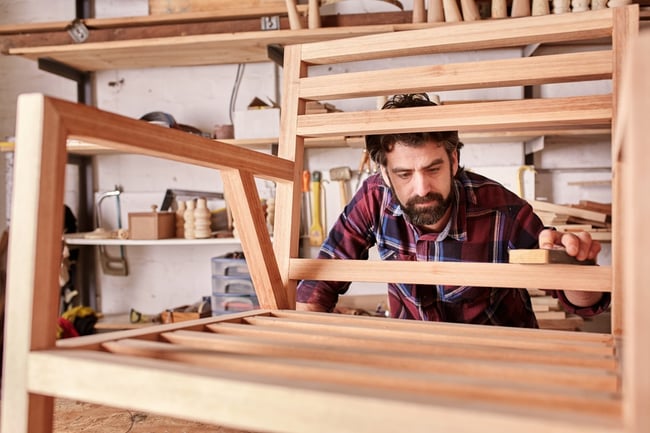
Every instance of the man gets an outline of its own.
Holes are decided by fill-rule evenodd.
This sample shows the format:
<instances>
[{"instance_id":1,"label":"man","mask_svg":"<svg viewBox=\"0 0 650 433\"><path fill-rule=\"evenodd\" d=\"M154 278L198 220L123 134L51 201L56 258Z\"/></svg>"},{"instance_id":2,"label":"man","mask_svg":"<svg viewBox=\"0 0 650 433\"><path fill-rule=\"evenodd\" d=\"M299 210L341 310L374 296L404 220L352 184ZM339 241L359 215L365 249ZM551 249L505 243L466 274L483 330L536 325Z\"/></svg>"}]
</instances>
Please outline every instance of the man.
<instances>
[{"instance_id":1,"label":"man","mask_svg":"<svg viewBox=\"0 0 650 433\"><path fill-rule=\"evenodd\" d=\"M366 137L366 148L373 161L379 165L380 172L368 178L354 196L333 227L319 253L321 259L367 259L369 249L376 244L381 260L508 262L508 249L564 246L568 254L580 260L595 259L602 248L588 233L570 234L546 229L529 204L496 182L474 173L466 172L459 164L459 152L463 145L456 131L377 135ZM529 295L525 289L444 286L440 285L388 284L389 315L396 318L527 327L537 327ZM340 295L348 289L350 282L302 281L297 288L297 310L332 311ZM568 311L587 316L601 312L609 305L610 295L597 292L551 291ZM424 94L395 95L384 105L383 109L436 105Z\"/></svg>"}]
</instances>

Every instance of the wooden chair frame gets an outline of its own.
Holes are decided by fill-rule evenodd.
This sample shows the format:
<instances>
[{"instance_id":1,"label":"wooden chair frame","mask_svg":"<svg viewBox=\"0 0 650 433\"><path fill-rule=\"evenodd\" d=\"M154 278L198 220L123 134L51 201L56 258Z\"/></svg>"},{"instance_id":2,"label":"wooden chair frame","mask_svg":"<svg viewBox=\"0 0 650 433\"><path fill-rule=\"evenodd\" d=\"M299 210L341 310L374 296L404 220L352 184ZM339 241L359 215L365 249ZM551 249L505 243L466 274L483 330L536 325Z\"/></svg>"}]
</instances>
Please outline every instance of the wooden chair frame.
<instances>
[{"instance_id":1,"label":"wooden chair frame","mask_svg":"<svg viewBox=\"0 0 650 433\"><path fill-rule=\"evenodd\" d=\"M615 115L621 58L638 27L638 6L585 13L472 23L386 35L289 47L286 52L281 138L278 158L40 95L22 95L19 100L9 269L1 427L4 433L51 432L55 396L260 431L278 432L491 431L518 432L646 432L650 427L650 418L644 406L650 398L648 336L641 331L650 327L647 271L642 268L643 247L649 235L641 229L650 212L647 203L637 204L647 182L648 151L639 144L649 133L640 113L647 113L648 102L628 89L624 101L629 103L614 151L615 193L625 192L626 203L634 212L616 214L615 228L625 227L626 245L616 238L614 267L582 267L465 263L416 263L298 260L300 181L305 137L438 129L491 132L527 129L541 132L573 127L609 127ZM233 203L233 213L263 310L141 329L55 341L64 179L67 139L81 139L117 149L220 169L227 195L242 198ZM626 286L624 347L615 335L416 322L292 311L296 281L304 278L361 281L396 281L431 282L485 286L524 287L532 280L540 288L613 291L618 303L617 278ZM613 77L614 95L476 103L380 112L305 114L305 101L476 86L522 85L526 84ZM544 59L476 63L473 67L435 66L442 74L415 68L401 71L400 80L384 70L331 78L308 77L309 65L403 55L594 38L612 37L612 51L577 56L551 55ZM269 238L254 181L256 176L277 182L276 225L273 242ZM647 87L648 60L637 53L638 70L628 81ZM521 118L532 109L538 116Z\"/></svg>"}]
</instances>

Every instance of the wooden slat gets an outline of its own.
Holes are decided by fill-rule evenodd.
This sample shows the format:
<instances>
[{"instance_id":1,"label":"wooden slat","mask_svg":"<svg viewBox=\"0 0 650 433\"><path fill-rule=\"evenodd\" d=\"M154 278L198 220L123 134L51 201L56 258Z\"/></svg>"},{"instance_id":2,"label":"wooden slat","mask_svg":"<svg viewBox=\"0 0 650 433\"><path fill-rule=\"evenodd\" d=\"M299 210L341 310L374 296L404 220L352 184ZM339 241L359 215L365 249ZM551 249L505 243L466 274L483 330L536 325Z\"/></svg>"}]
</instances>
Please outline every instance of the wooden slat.
<instances>
[{"instance_id":1,"label":"wooden slat","mask_svg":"<svg viewBox=\"0 0 650 433\"><path fill-rule=\"evenodd\" d=\"M244 253L248 262L256 265L248 267L260 304L263 308L280 309L285 309L290 307L277 264L260 199L254 178L251 173L238 170L221 170L221 175L224 185L224 190L235 220Z\"/></svg>"},{"instance_id":2,"label":"wooden slat","mask_svg":"<svg viewBox=\"0 0 650 433\"><path fill-rule=\"evenodd\" d=\"M563 289L607 292L611 291L611 268L607 266L580 266L556 264L542 265L535 265L462 262L414 262L392 261L337 260L301 259L291 259L290 277L298 280L309 279L329 281L396 282L422 284L466 285L468 286L525 288L534 282L535 288L546 289Z\"/></svg>"},{"instance_id":3,"label":"wooden slat","mask_svg":"<svg viewBox=\"0 0 650 433\"><path fill-rule=\"evenodd\" d=\"M227 168L240 169L254 172L260 177L287 181L293 179L294 162L269 155L201 137L178 130L165 128L142 121L103 111L87 106L57 99L45 97L46 101L56 112L57 117L65 126L67 137L63 137L65 145L66 138L91 142L123 151L137 153L217 169Z\"/></svg>"},{"instance_id":4,"label":"wooden slat","mask_svg":"<svg viewBox=\"0 0 650 433\"><path fill-rule=\"evenodd\" d=\"M285 311L273 311L269 316L297 320L302 320L317 323L353 324L357 326L371 327L380 330L386 329L405 330L418 333L423 332L449 333L453 334L478 336L487 333L492 336L504 338L522 338L563 341L584 341L601 343L605 345L614 346L614 341L612 334L596 333L584 333L553 331L541 331L537 329L496 326L490 326L487 330L485 326L446 322L436 322L434 326L428 322L405 320L399 320L388 318L339 315L334 315L326 313L320 313L283 310Z\"/></svg>"},{"instance_id":5,"label":"wooden slat","mask_svg":"<svg viewBox=\"0 0 650 433\"><path fill-rule=\"evenodd\" d=\"M576 433L576 425L582 431L592 433L623 433L620 424L608 417L542 411L533 407L524 411L504 408L497 410L494 404L487 403L456 401L451 406L449 398L429 398L397 392L381 394L346 385L317 385L290 378L276 379L267 375L226 373L214 369L174 363L154 359L125 357L99 352L75 351L44 351L30 354L28 366L30 391L121 407L256 431L269 431L269 420L273 420L273 431L291 433L315 432L319 433L372 431L378 433L401 431L428 433L432 431L451 431L467 423L468 418L480 420L481 428L486 431L525 431L529 433ZM143 378L156 384L156 392L150 392L143 388ZM285 416L287 407L291 407L291 415ZM191 399L171 398L190 395ZM403 415L396 418L395 411ZM427 420L435 420L434 426Z\"/></svg>"},{"instance_id":6,"label":"wooden slat","mask_svg":"<svg viewBox=\"0 0 650 433\"><path fill-rule=\"evenodd\" d=\"M489 335L489 328L485 328L483 335L470 336L450 333L448 334L436 332L422 333L415 334L408 331L389 329L385 329L378 333L376 329L342 324L323 324L297 320L293 321L287 318L261 317L247 317L244 322L257 327L264 327L299 330L306 332L311 332L335 336L342 335L359 338L379 338L391 341L397 340L414 344L428 344L451 343L462 345L487 346L498 348L506 348L558 352L569 352L589 354L604 356L613 356L613 347L597 343L587 342L555 341L530 339L513 337L506 339ZM385 345L390 347L390 341Z\"/></svg>"},{"instance_id":7,"label":"wooden slat","mask_svg":"<svg viewBox=\"0 0 650 433\"><path fill-rule=\"evenodd\" d=\"M443 371L447 374L460 375L471 377L500 377L506 382L576 388L614 393L618 391L618 377L610 371L578 367L568 367L548 366L541 364L531 364L527 365L496 361L483 361L479 363L472 359L452 357L442 355L434 357L414 354L395 354L380 350L365 350L361 348L338 351L335 346L329 345L304 343L299 346L279 341L270 341L254 336L240 336L234 337L229 335L187 331L178 331L162 335L167 341L187 347L231 353L280 357L288 357L309 360L332 361L399 370L431 372L432 371Z\"/></svg>"},{"instance_id":8,"label":"wooden slat","mask_svg":"<svg viewBox=\"0 0 650 433\"><path fill-rule=\"evenodd\" d=\"M577 366L605 369L609 371L615 371L617 367L617 360L610 356L575 353L554 353L539 351L523 351L518 349L502 348L496 351L493 347L469 345L464 345L446 342L440 342L428 345L418 345L398 339L381 338L375 339L333 334L324 332L319 334L303 332L295 329L278 329L263 327L258 327L244 324L221 323L206 325L209 330L220 334L262 337L270 341L287 342L295 344L322 344L335 346L342 350L358 349L375 350L404 354L416 354L428 356L443 356L464 357L468 359L474 359L478 362L485 360L505 361L515 363L536 363L552 365Z\"/></svg>"},{"instance_id":9,"label":"wooden slat","mask_svg":"<svg viewBox=\"0 0 650 433\"><path fill-rule=\"evenodd\" d=\"M624 291L622 311L624 316L618 318L624 326L625 344L623 348L623 385L626 397L624 404L624 423L628 431L639 432L650 431L650 413L647 408L650 397L650 373L648 369L650 362L650 316L647 309L650 304L650 275L645 247L650 241L650 234L646 227L650 213L650 202L645 198L650 187L648 168L650 161L650 151L647 146L650 129L647 116L650 109L650 83L648 79L650 72L650 58L647 54L650 49L650 33L640 34L639 40L629 51L625 63L627 70L621 81L621 92L620 121L615 132L615 144L621 147L621 152L616 155L620 164L621 198L616 216L625 218L619 225L622 231L617 251L621 256L620 290Z\"/></svg>"},{"instance_id":10,"label":"wooden slat","mask_svg":"<svg viewBox=\"0 0 650 433\"><path fill-rule=\"evenodd\" d=\"M558 411L581 412L601 416L620 416L620 401L610 393L567 391L555 393L543 387L504 384L499 378L493 379L486 378L469 380L444 374L400 371L324 361L307 361L289 358L239 356L230 354L213 355L210 351L184 348L164 343L136 340L123 340L105 344L106 349L115 353L169 360L186 364L213 368L239 374L269 376L278 378L365 388L377 393L388 392L404 392L416 395L478 401L522 407L534 406Z\"/></svg>"},{"instance_id":11,"label":"wooden slat","mask_svg":"<svg viewBox=\"0 0 650 433\"><path fill-rule=\"evenodd\" d=\"M311 64L323 64L437 53L463 51L532 44L543 42L576 41L610 36L612 27L612 12L610 8L578 15L574 14L540 16L514 20L500 20L469 22L413 31L404 36L383 34L373 35L356 38L352 43L343 41L326 43L315 43L304 46L302 60Z\"/></svg>"},{"instance_id":12,"label":"wooden slat","mask_svg":"<svg viewBox=\"0 0 650 433\"><path fill-rule=\"evenodd\" d=\"M580 125L584 127L609 127L611 120L611 109L612 101L610 95L597 95L559 98L485 102L373 111L339 112L298 116L297 133L302 136L311 137L334 135L348 135L453 130L464 132L487 132L550 128L555 129L568 128ZM527 113L527 117L520 114Z\"/></svg>"},{"instance_id":13,"label":"wooden slat","mask_svg":"<svg viewBox=\"0 0 650 433\"><path fill-rule=\"evenodd\" d=\"M588 52L495 60L485 61L434 65L317 76L301 79L299 93L300 98L320 100L361 97L402 93L406 88L410 92L436 92L466 89L546 84L551 83L603 79L610 78L612 73L612 51L607 51Z\"/></svg>"}]
</instances>

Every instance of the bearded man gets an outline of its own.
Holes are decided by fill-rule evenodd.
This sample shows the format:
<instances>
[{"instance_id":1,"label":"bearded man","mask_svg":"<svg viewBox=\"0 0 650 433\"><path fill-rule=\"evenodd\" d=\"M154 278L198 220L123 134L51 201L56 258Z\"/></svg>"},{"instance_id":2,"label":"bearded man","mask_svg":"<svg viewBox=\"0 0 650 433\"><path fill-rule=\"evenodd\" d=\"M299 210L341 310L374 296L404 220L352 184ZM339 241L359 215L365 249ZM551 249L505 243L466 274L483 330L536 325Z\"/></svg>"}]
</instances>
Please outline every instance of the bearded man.
<instances>
[{"instance_id":1,"label":"bearded man","mask_svg":"<svg viewBox=\"0 0 650 433\"><path fill-rule=\"evenodd\" d=\"M562 233L545 227L528 203L497 182L477 174L465 171L459 164L460 150L463 146L456 131L372 135L366 137L366 150L379 168L379 172L367 178L342 212L319 251L318 259L367 259L371 247L376 246L381 260L438 261L455 261L508 263L508 249L561 247L579 260L596 259L602 246L587 233ZM521 289L391 283L388 287L388 304L390 317L406 319L523 327L538 327L528 291ZM297 290L297 310L332 312L340 296L347 291L351 282L308 281L300 281ZM607 293L556 290L549 292L560 300L566 311L586 317L600 313L609 306L611 296ZM387 101L382 109L389 109L435 105L425 93L396 95Z\"/></svg>"}]
</instances>

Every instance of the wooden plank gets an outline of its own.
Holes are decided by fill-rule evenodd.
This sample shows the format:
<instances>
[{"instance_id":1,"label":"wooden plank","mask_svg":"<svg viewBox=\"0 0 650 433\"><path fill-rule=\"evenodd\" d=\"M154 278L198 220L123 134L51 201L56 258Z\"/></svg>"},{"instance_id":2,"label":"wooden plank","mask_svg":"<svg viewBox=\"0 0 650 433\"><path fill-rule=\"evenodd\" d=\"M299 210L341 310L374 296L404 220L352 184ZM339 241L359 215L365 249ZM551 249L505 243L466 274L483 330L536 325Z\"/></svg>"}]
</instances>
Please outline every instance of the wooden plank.
<instances>
[{"instance_id":1,"label":"wooden plank","mask_svg":"<svg viewBox=\"0 0 650 433\"><path fill-rule=\"evenodd\" d=\"M358 337L343 335L306 333L296 329L283 329L230 323L208 324L207 328L215 333L240 336L256 336L270 341L289 342L296 344L322 344L335 346L342 350L360 349L390 351L402 354L416 354L434 357L439 356L465 357L479 362L483 360L493 360L517 363L536 363L552 365L577 366L606 369L615 372L618 366L617 360L610 356L579 353L574 352L558 353L539 351L525 351L517 349L503 348L496 350L492 347L469 345L463 345L446 342L438 342L437 344L419 345L397 339L372 339L365 337Z\"/></svg>"},{"instance_id":2,"label":"wooden plank","mask_svg":"<svg viewBox=\"0 0 650 433\"><path fill-rule=\"evenodd\" d=\"M618 392L618 376L609 371L579 367L568 367L548 366L540 364L523 365L497 361L483 361L479 363L471 359L443 356L430 357L426 355L408 354L393 354L380 350L365 350L361 348L340 351L331 345L305 343L299 346L279 341L270 341L253 336L248 337L187 331L178 331L161 335L169 342L187 347L222 352L264 356L287 357L308 360L317 360L347 363L399 370L430 372L435 371L444 371L449 374L480 378L500 376L506 382L576 388L606 392Z\"/></svg>"},{"instance_id":3,"label":"wooden plank","mask_svg":"<svg viewBox=\"0 0 650 433\"><path fill-rule=\"evenodd\" d=\"M576 41L610 36L612 25L612 11L607 9L580 14L569 14L528 17L515 20L496 20L459 23L412 31L402 37L398 35L377 34L356 38L353 43L315 43L303 48L303 61L313 64L324 64L376 59L382 58L484 49L512 46L519 46L543 42Z\"/></svg>"},{"instance_id":4,"label":"wooden plank","mask_svg":"<svg viewBox=\"0 0 650 433\"><path fill-rule=\"evenodd\" d=\"M509 259L509 263L530 264L562 264L585 265L596 265L595 260L589 259L580 261L574 256L569 256L565 249L512 249L508 251Z\"/></svg>"},{"instance_id":5,"label":"wooden plank","mask_svg":"<svg viewBox=\"0 0 650 433\"><path fill-rule=\"evenodd\" d=\"M143 154L216 169L228 168L241 169L255 172L260 177L277 180L293 180L294 162L239 147L169 128L165 128L139 120L99 110L96 108L48 97L47 101L56 111L68 134L66 138L92 142L122 151Z\"/></svg>"},{"instance_id":6,"label":"wooden plank","mask_svg":"<svg viewBox=\"0 0 650 433\"><path fill-rule=\"evenodd\" d=\"M290 307L280 274L260 200L254 177L250 173L239 170L221 170L221 175L227 200L230 205L246 259L250 263L256 264L248 267L255 288L255 292L262 308L281 309Z\"/></svg>"},{"instance_id":7,"label":"wooden plank","mask_svg":"<svg viewBox=\"0 0 650 433\"><path fill-rule=\"evenodd\" d=\"M89 42L82 44L67 44L51 46L36 46L9 48L8 53L34 60L46 57L82 71L160 67L210 65L257 62L268 62L267 46L273 44L286 45L352 37L354 36L398 31L395 25L369 25L356 27L266 31L252 31L241 33L204 34L184 36L173 36L145 39L107 41L103 42Z\"/></svg>"},{"instance_id":8,"label":"wooden plank","mask_svg":"<svg viewBox=\"0 0 650 433\"><path fill-rule=\"evenodd\" d=\"M330 281L399 282L403 283L422 284L468 285L480 287L499 287L526 288L531 285L541 289L562 289L609 292L611 288L611 268L607 266L578 266L551 264L544 266L498 263L442 262L414 262L392 261L291 259L290 278L299 280L310 279Z\"/></svg>"},{"instance_id":9,"label":"wooden plank","mask_svg":"<svg viewBox=\"0 0 650 433\"><path fill-rule=\"evenodd\" d=\"M26 390L26 361L29 351L54 347L56 337L53 325L57 321L59 304L59 286L58 277L61 263L63 214L63 182L66 160L64 129L48 101L39 95L21 95L18 99L16 140L22 147L15 152L14 175L14 200L12 206L12 221L20 224L12 223L9 244L5 331L5 357L4 362L2 410L3 414L25 414L25 416L1 416L2 431L42 431L52 423L53 399L47 396L29 396ZM58 183L52 179L62 179ZM10 399L8 392L12 390Z\"/></svg>"},{"instance_id":10,"label":"wooden plank","mask_svg":"<svg viewBox=\"0 0 650 433\"><path fill-rule=\"evenodd\" d=\"M450 63L434 65L316 76L301 79L299 96L306 99L325 100L343 98L363 97L398 93L407 87L410 92L437 92L464 89L546 84L551 83L603 79L610 78L612 73L612 51L596 51L591 52L564 54L461 63ZM394 80L394 76L399 76L401 80Z\"/></svg>"},{"instance_id":11,"label":"wooden plank","mask_svg":"<svg viewBox=\"0 0 650 433\"><path fill-rule=\"evenodd\" d=\"M423 398L396 392L384 395L345 385L319 386L292 379L278 380L258 375L224 374L211 369L173 363L154 359L118 357L109 353L78 351L45 351L29 355L30 387L32 391L74 399L88 400L98 403L256 431L269 431L271 419L274 431L292 433L313 432L317 433L373 431L379 433L401 431L424 433L452 431L470 419L480 419L481 428L487 431L542 433L576 433L576 425L585 433L623 433L617 420L597 415L588 417L539 410L533 407L525 411L503 408L496 410L494 404L457 401L441 398ZM143 376L157 384L155 393L147 392L142 386ZM294 414L307 414L311 416L281 416L289 406ZM192 399L169 398L192 394ZM436 420L435 426L422 420ZM255 408L255 416L251 416L251 408ZM403 415L395 418L395 410Z\"/></svg>"},{"instance_id":12,"label":"wooden plank","mask_svg":"<svg viewBox=\"0 0 650 433\"><path fill-rule=\"evenodd\" d=\"M376 393L393 392L404 392L414 395L449 398L500 404L524 408L532 406L562 412L575 412L614 417L620 414L620 401L609 393L571 391L565 390L561 393L555 393L544 387L524 386L510 387L498 378L494 379L487 378L466 380L446 374L402 371L324 361L307 361L289 358L256 357L222 354L218 357L206 350L188 349L164 343L138 340L122 340L105 344L105 348L114 353L156 358L221 370L230 373L267 376L289 380L302 380L307 382L359 387Z\"/></svg>"},{"instance_id":13,"label":"wooden plank","mask_svg":"<svg viewBox=\"0 0 650 433\"><path fill-rule=\"evenodd\" d=\"M333 135L380 134L388 133L455 130L462 132L493 132L498 131L552 128L556 130L581 125L609 127L611 119L611 95L598 95L544 99L536 99L488 102L407 108L402 109L328 113L298 116L297 134L306 137L313 137ZM398 93L410 91L406 87ZM525 112L530 116L521 116Z\"/></svg>"},{"instance_id":14,"label":"wooden plank","mask_svg":"<svg viewBox=\"0 0 650 433\"><path fill-rule=\"evenodd\" d=\"M609 215L606 213L573 207L535 200L530 201L530 202L534 209L539 209L539 210L572 216L586 220L589 220L603 223L607 222Z\"/></svg>"},{"instance_id":15,"label":"wooden plank","mask_svg":"<svg viewBox=\"0 0 650 433\"><path fill-rule=\"evenodd\" d=\"M282 284L286 291L289 304L291 308L295 308L295 290L297 282L289 279L288 274L290 258L299 256L300 239L301 189L295 186L300 185L304 158L305 139L295 134L295 120L298 115L304 113L306 109L305 101L297 98L298 80L306 74L306 68L300 61L300 46L290 46L285 49L284 53L285 59L282 100L281 123L278 152L279 157L295 161L292 183L277 183L276 192L274 236L274 250L282 278Z\"/></svg>"},{"instance_id":16,"label":"wooden plank","mask_svg":"<svg viewBox=\"0 0 650 433\"><path fill-rule=\"evenodd\" d=\"M307 322L298 320L294 321L286 318L262 317L247 317L244 322L257 327L264 327L299 330L303 332L312 332L322 335L337 336L341 335L360 338L374 338L386 341L387 351L393 341L402 341L420 345L447 343L452 343L462 345L487 346L498 348L505 348L559 352L569 352L590 354L602 356L612 356L614 352L613 347L599 343L587 342L558 341L517 338L513 337L506 339L489 335L489 327L484 329L483 335L477 335L473 336L460 334L431 332L414 334L408 331L385 329L378 333L376 329L363 327L329 323L327 324Z\"/></svg>"},{"instance_id":17,"label":"wooden plank","mask_svg":"<svg viewBox=\"0 0 650 433\"><path fill-rule=\"evenodd\" d=\"M273 311L270 315L271 317L286 318L293 320L303 320L315 323L331 324L352 324L359 326L371 327L380 330L388 329L405 330L415 333L430 332L475 336L488 334L492 336L505 339L512 338L522 338L564 341L584 341L597 342L608 345L613 346L614 342L613 338L610 334L592 333L557 332L542 332L536 329L499 326L490 326L487 330L484 326L465 324L461 323L409 321L387 318L337 315L326 313L322 313L294 311Z\"/></svg>"},{"instance_id":18,"label":"wooden plank","mask_svg":"<svg viewBox=\"0 0 650 433\"><path fill-rule=\"evenodd\" d=\"M650 131L647 118L650 102L647 97L650 92L650 83L647 79L650 73L650 59L647 55L650 45L650 33L639 35L639 41L630 49L625 63L627 70L621 81L621 106L620 117L615 134L615 140L621 151L617 156L621 164L618 175L622 177L620 186L621 200L617 206L621 213L615 214L623 219L618 226L622 230L617 239L618 253L623 255L620 291L625 290L625 296L617 301L624 301L621 318L625 339L623 350L623 387L626 397L624 404L624 424L628 431L638 433L650 430L650 413L647 409L650 398L650 338L647 331L650 327L650 316L647 309L650 304L650 275L645 247L650 241L650 233L645 229L650 213L650 202L643 198L650 187L650 180L647 167L650 162L650 152L647 146L648 135Z\"/></svg>"}]
</instances>

